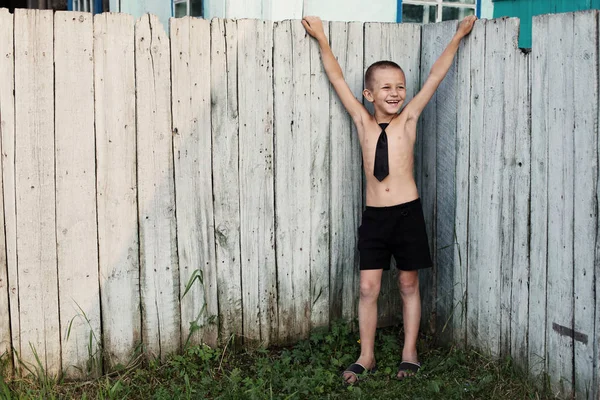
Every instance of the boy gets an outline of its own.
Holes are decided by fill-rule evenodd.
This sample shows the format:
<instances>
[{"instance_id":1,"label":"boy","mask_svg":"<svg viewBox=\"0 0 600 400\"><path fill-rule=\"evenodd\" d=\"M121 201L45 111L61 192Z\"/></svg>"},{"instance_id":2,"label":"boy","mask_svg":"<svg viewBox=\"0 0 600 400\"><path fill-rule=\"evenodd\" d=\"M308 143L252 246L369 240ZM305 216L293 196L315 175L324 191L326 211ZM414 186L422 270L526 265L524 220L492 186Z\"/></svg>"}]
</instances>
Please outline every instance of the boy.
<instances>
[{"instance_id":1,"label":"boy","mask_svg":"<svg viewBox=\"0 0 600 400\"><path fill-rule=\"evenodd\" d=\"M403 320L405 336L402 358L397 375L399 379L414 375L420 367L416 346L421 314L418 274L418 269L432 267L422 209L413 174L414 154L417 120L448 71L462 39L472 30L476 17L470 15L461 22L452 40L432 68L430 74L419 93L399 112L406 98L405 76L400 66L392 62L382 61L373 64L366 70L363 96L374 105L374 116L354 97L344 78L341 69L328 43L319 17L305 17L302 22L307 32L318 41L323 64L328 77L337 94L356 125L361 146L367 184L366 191L366 206L359 231L360 275L359 323L361 354L357 361L345 370L342 377L346 383L355 383L361 374L375 370L374 342L377 323L377 303L383 269L389 269L392 253L400 271L398 284L403 302Z\"/></svg>"}]
</instances>

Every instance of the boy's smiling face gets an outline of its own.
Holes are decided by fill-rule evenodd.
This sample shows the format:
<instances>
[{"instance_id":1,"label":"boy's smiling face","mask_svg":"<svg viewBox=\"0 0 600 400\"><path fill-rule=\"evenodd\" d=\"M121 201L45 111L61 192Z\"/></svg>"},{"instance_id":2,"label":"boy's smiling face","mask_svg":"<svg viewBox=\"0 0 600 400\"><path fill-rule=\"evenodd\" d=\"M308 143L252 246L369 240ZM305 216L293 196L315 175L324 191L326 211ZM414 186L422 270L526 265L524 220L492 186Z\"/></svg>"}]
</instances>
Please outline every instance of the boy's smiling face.
<instances>
[{"instance_id":1,"label":"boy's smiling face","mask_svg":"<svg viewBox=\"0 0 600 400\"><path fill-rule=\"evenodd\" d=\"M370 102L374 104L375 112L375 116L392 116L398 112L403 104L406 97L405 75L402 70L396 68L388 67L386 68L379 68L374 71L371 84L363 92L364 97Z\"/></svg>"}]
</instances>

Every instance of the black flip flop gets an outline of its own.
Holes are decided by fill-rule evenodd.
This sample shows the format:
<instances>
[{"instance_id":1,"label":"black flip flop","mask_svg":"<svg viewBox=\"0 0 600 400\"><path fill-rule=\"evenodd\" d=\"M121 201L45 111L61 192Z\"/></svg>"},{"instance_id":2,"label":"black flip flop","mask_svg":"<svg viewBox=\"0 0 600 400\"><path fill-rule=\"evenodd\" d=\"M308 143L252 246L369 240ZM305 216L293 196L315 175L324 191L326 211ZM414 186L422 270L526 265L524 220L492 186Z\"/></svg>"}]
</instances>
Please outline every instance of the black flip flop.
<instances>
[{"instance_id":1,"label":"black flip flop","mask_svg":"<svg viewBox=\"0 0 600 400\"><path fill-rule=\"evenodd\" d=\"M406 361L402 361L399 365L397 374L401 372L404 372L409 373L405 376L397 379L399 379L400 380L414 376L419 370L421 366L420 363L415 363Z\"/></svg>"},{"instance_id":2,"label":"black flip flop","mask_svg":"<svg viewBox=\"0 0 600 400\"><path fill-rule=\"evenodd\" d=\"M360 378L360 376L364 374L365 372L369 374L376 372L377 368L376 366L368 370L362 365L358 363L353 363L342 373L342 377L343 377L345 373L351 373L356 379L355 381L351 383L346 379L344 379L345 383L350 384L358 382Z\"/></svg>"}]
</instances>

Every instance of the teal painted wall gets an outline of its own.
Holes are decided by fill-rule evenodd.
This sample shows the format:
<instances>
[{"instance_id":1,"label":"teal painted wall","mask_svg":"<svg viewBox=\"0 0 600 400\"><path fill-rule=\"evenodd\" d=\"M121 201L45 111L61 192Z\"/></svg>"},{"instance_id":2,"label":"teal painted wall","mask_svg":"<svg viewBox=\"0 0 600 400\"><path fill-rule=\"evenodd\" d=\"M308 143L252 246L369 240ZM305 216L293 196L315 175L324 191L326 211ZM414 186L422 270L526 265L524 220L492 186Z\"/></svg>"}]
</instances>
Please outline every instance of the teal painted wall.
<instances>
[{"instance_id":1,"label":"teal painted wall","mask_svg":"<svg viewBox=\"0 0 600 400\"><path fill-rule=\"evenodd\" d=\"M519 46L523 48L530 48L532 40L531 36L532 22L532 16L551 13L571 12L596 8L600 8L600 0L495 0L493 14L494 18L507 16L512 17L519 17L521 22Z\"/></svg>"}]
</instances>

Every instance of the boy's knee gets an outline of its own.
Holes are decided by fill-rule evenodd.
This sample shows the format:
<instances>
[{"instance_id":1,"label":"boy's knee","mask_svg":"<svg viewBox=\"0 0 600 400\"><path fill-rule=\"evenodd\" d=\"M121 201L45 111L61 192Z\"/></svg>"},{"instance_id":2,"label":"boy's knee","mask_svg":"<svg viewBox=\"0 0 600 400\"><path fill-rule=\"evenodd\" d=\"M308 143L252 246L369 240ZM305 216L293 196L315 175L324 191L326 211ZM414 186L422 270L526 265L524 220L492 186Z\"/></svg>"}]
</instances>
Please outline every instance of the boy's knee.
<instances>
[{"instance_id":1,"label":"boy's knee","mask_svg":"<svg viewBox=\"0 0 600 400\"><path fill-rule=\"evenodd\" d=\"M379 282L371 281L361 281L360 286L360 294L361 298L377 298L379 294L380 290L380 284Z\"/></svg>"},{"instance_id":2,"label":"boy's knee","mask_svg":"<svg viewBox=\"0 0 600 400\"><path fill-rule=\"evenodd\" d=\"M401 293L405 295L410 295L415 293L418 291L419 287L418 273L415 270L414 274L411 270L411 272L404 272L400 274L399 281L399 285Z\"/></svg>"}]
</instances>

